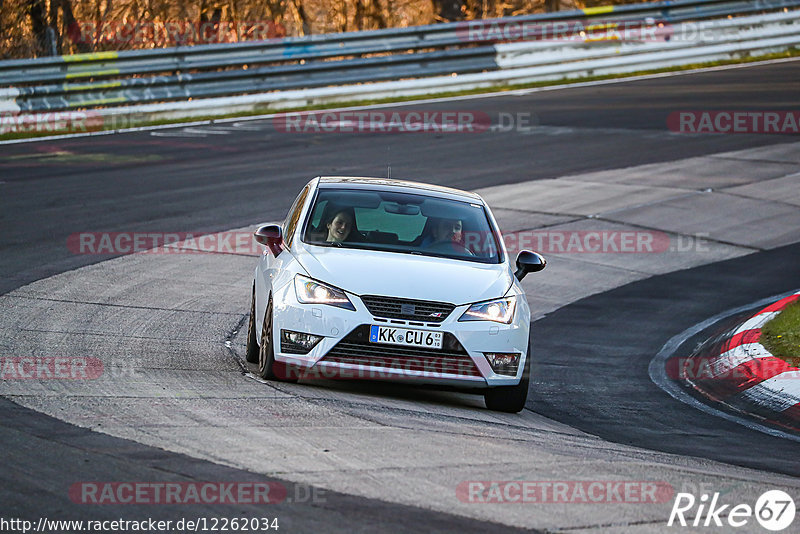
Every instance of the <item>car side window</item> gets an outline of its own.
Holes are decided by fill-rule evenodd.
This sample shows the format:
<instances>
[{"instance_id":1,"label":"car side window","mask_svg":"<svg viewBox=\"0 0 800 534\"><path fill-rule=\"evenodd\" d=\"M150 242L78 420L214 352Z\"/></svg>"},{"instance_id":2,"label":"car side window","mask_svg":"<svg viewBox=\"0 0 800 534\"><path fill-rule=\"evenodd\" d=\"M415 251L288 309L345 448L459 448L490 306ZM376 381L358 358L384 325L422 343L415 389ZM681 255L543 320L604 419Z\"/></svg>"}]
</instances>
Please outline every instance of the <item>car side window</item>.
<instances>
[{"instance_id":1,"label":"car side window","mask_svg":"<svg viewBox=\"0 0 800 534\"><path fill-rule=\"evenodd\" d=\"M288 213L284 226L284 239L287 247L291 247L294 233L299 221L300 215L309 191L309 187L307 185L299 195L298 195Z\"/></svg>"}]
</instances>

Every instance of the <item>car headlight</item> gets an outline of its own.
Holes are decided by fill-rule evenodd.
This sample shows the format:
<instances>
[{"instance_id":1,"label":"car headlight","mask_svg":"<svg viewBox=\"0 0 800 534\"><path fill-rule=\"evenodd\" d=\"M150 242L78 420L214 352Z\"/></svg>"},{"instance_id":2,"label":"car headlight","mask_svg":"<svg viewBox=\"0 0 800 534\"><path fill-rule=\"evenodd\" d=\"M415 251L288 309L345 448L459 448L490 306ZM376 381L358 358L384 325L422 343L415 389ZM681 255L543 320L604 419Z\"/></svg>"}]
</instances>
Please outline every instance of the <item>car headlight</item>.
<instances>
[{"instance_id":1,"label":"car headlight","mask_svg":"<svg viewBox=\"0 0 800 534\"><path fill-rule=\"evenodd\" d=\"M298 301L302 303L315 304L326 304L350 310L355 310L355 308L344 292L340 289L316 281L299 274L295 276L294 283Z\"/></svg>"},{"instance_id":2,"label":"car headlight","mask_svg":"<svg viewBox=\"0 0 800 534\"><path fill-rule=\"evenodd\" d=\"M516 296L511 296L495 300L477 303L470 306L459 319L459 321L490 321L508 324L510 323L514 315L516 300Z\"/></svg>"}]
</instances>

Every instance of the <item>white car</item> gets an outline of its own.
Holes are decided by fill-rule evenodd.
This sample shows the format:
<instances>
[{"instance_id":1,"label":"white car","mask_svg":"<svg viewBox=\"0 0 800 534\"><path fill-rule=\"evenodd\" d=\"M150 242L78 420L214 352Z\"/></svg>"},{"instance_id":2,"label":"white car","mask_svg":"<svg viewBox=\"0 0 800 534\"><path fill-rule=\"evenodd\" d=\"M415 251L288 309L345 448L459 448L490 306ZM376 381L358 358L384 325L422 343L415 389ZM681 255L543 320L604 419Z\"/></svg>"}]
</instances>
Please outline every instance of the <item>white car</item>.
<instances>
[{"instance_id":1,"label":"white car","mask_svg":"<svg viewBox=\"0 0 800 534\"><path fill-rule=\"evenodd\" d=\"M356 379L406 381L483 389L488 409L517 413L525 406L530 378L529 307L519 281L528 273L544 269L546 260L534 252L520 251L513 269L494 216L478 194L433 185L387 179L351 177L318 177L308 183L295 200L283 225L266 225L255 231L255 239L267 247L257 264L254 277L246 356L248 362L258 363L259 375L267 380Z\"/></svg>"}]
</instances>

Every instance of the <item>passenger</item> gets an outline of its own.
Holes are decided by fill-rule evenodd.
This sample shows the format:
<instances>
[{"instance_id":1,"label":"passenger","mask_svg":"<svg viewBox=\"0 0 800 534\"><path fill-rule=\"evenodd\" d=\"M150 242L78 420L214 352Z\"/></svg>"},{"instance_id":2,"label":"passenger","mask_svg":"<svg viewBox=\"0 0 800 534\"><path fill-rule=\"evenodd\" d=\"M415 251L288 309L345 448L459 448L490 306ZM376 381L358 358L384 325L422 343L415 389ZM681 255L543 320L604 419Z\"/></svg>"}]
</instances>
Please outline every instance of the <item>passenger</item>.
<instances>
[{"instance_id":1,"label":"passenger","mask_svg":"<svg viewBox=\"0 0 800 534\"><path fill-rule=\"evenodd\" d=\"M326 242L339 243L346 241L353 231L355 224L355 214L353 208L344 208L337 211L331 216L326 224L327 232Z\"/></svg>"},{"instance_id":2,"label":"passenger","mask_svg":"<svg viewBox=\"0 0 800 534\"><path fill-rule=\"evenodd\" d=\"M422 248L433 247L438 247L448 243L460 243L462 239L462 221L458 219L437 218L431 222L430 234L424 238L420 245Z\"/></svg>"}]
</instances>

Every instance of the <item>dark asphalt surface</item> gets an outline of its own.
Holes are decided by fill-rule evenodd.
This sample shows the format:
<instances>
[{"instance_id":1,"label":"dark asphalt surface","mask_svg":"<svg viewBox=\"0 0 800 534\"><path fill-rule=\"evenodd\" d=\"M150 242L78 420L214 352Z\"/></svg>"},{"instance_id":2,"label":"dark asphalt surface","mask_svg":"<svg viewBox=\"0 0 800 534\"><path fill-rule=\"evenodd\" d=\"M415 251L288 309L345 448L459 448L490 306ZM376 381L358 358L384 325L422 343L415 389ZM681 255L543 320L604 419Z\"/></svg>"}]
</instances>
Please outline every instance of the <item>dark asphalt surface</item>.
<instances>
[{"instance_id":1,"label":"dark asphalt surface","mask_svg":"<svg viewBox=\"0 0 800 534\"><path fill-rule=\"evenodd\" d=\"M612 441L678 454L714 459L734 464L800 476L797 442L770 436L700 411L672 398L649 380L648 369L649 363L671 337L719 313L755 302L760 299L793 290L799 287L800 243L778 249L651 278L580 300L549 315L533 325L534 381L528 403L531 410ZM684 342L675 353L688 357L698 344L724 328L714 325Z\"/></svg>"},{"instance_id":2,"label":"dark asphalt surface","mask_svg":"<svg viewBox=\"0 0 800 534\"><path fill-rule=\"evenodd\" d=\"M411 106L403 109L483 110L496 119L498 112L535 114L541 125L554 127L532 135L514 132L473 134L280 134L265 122L263 130L193 138L155 137L146 132L0 146L0 294L41 278L107 258L74 255L65 246L69 234L86 231L214 231L282 218L301 185L318 174L382 175L390 162L393 177L416 179L468 189L662 161L798 140L794 137L739 135L676 136L666 130L666 117L673 111L707 109L797 109L800 62L787 63L539 93ZM665 341L674 334L722 310L795 287L799 250L797 246L651 279L583 300L552 314L535 325L535 350L544 360L538 367L530 406L538 412L615 441L748 465L754 447L766 446L776 453L754 460L757 467L798 474L788 455L790 444L711 417L673 400L647 379L647 364ZM80 429L1 400L0 440L7 467L0 476L4 516L115 517L119 509L73 505L64 490L77 480L234 479L248 474ZM303 531L373 530L376 525L409 530L494 530L493 526L393 504L335 495L324 505L279 505L271 512ZM146 510L149 516L221 515L219 509ZM769 276L752 268L754 262L763 262ZM623 330L613 327L628 321L637 326ZM251 514L253 510L237 509L228 512Z\"/></svg>"}]
</instances>

